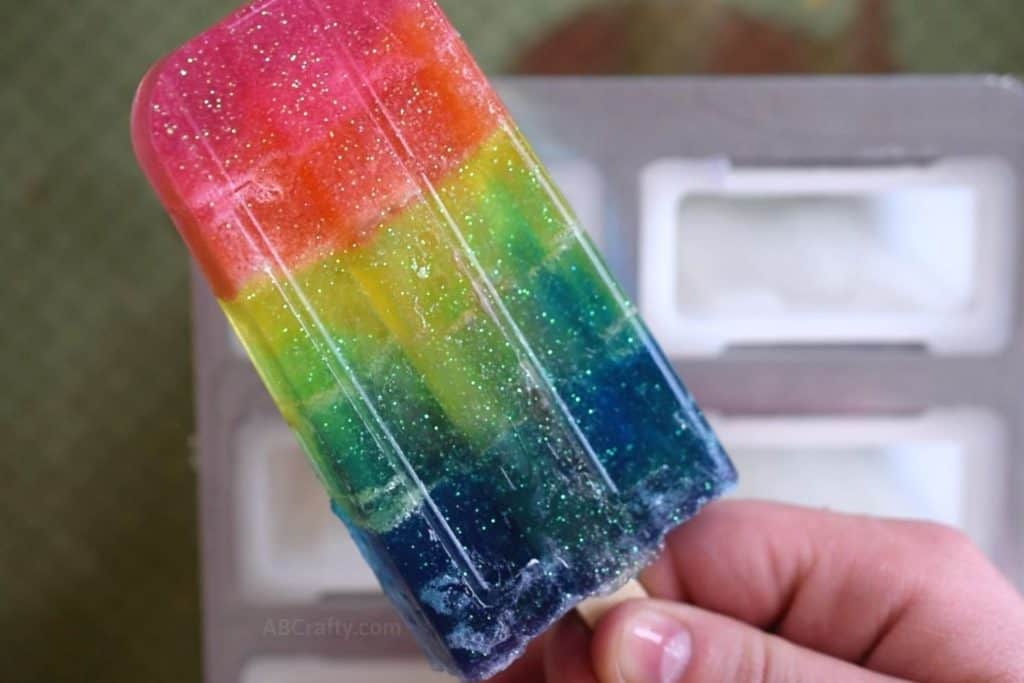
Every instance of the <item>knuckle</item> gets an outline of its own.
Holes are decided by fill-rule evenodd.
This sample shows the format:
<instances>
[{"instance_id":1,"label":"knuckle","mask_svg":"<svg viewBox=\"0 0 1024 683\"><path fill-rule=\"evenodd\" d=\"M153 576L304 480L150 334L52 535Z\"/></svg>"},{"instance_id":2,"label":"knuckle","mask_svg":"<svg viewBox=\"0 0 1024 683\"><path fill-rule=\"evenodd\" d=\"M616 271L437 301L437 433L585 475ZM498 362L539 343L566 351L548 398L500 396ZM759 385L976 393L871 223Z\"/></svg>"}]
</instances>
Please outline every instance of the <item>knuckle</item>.
<instances>
[{"instance_id":1,"label":"knuckle","mask_svg":"<svg viewBox=\"0 0 1024 683\"><path fill-rule=\"evenodd\" d=\"M769 642L770 635L751 635L745 638L739 656L735 661L735 668L731 680L747 683L776 683L784 679L780 678L779 662Z\"/></svg>"}]
</instances>

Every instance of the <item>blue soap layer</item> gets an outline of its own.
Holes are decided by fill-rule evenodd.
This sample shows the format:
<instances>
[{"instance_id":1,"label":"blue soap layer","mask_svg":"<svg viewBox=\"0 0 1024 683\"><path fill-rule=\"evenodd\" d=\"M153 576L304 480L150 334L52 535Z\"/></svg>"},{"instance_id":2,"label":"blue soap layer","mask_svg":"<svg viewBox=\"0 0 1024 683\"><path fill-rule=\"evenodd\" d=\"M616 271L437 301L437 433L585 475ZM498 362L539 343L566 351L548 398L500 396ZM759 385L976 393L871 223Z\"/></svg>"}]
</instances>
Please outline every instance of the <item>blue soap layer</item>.
<instances>
[{"instance_id":1,"label":"blue soap layer","mask_svg":"<svg viewBox=\"0 0 1024 683\"><path fill-rule=\"evenodd\" d=\"M447 473L430 489L430 508L423 505L386 533L375 533L349 526L380 579L436 664L470 681L485 678L504 668L529 642L583 598L615 588L636 574L656 554L667 530L695 514L701 506L734 485L736 474L684 387L673 376L656 346L641 328L630 333L634 351L609 363L594 365L585 377L558 377L559 392L572 397L581 432L612 486L585 486L595 479L594 471L581 467L578 481L572 481L572 466L559 473L534 471L522 455L524 444L536 444L538 449L571 448L551 435L543 422L522 424L482 455L479 467ZM440 530L430 510L441 510L452 535ZM546 455L535 462L549 463Z\"/></svg>"}]
</instances>

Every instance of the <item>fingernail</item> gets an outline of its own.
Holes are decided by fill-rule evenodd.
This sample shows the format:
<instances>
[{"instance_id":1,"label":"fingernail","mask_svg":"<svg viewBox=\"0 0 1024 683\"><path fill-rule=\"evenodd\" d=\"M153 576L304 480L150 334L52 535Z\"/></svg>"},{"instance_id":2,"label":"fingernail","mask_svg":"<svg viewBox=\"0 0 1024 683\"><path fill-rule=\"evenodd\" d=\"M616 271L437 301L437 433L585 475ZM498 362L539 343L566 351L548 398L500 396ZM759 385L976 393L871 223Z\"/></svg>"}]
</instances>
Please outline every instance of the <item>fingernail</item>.
<instances>
[{"instance_id":1,"label":"fingernail","mask_svg":"<svg viewBox=\"0 0 1024 683\"><path fill-rule=\"evenodd\" d=\"M624 683L679 683L691 658L691 638L689 632L682 624L663 614L656 612L641 612L636 614L626 626L620 649L619 672Z\"/></svg>"}]
</instances>

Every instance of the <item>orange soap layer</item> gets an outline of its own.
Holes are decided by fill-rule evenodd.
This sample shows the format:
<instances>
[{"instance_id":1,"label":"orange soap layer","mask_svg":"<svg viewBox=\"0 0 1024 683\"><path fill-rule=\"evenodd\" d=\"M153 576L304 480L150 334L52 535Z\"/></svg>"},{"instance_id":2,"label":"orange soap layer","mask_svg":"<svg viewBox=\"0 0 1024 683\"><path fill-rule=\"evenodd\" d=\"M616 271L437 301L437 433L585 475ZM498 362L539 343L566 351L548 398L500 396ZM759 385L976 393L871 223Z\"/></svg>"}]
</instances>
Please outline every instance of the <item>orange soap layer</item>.
<instances>
[{"instance_id":1,"label":"orange soap layer","mask_svg":"<svg viewBox=\"0 0 1024 683\"><path fill-rule=\"evenodd\" d=\"M140 89L133 118L133 136L140 159L219 298L231 299L245 282L267 269L292 270L330 251L358 246L384 221L461 164L498 125L505 113L453 30L432 3L395 0L377 3L373 12L341 9L326 17L314 4L264 3L239 12L161 61L148 75ZM312 33L289 30L297 21L317 26Z\"/></svg>"}]
</instances>

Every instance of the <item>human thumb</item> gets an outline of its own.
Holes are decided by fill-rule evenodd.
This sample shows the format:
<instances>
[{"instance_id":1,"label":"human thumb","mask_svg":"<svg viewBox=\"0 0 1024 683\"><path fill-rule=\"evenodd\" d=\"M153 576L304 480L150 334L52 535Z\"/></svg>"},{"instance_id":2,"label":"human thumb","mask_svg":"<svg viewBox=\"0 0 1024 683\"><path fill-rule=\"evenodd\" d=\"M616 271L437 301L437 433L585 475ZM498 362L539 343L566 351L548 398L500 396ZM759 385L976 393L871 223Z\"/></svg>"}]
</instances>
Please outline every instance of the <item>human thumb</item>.
<instances>
[{"instance_id":1,"label":"human thumb","mask_svg":"<svg viewBox=\"0 0 1024 683\"><path fill-rule=\"evenodd\" d=\"M818 683L823 680L838 683L878 683L897 680L801 647L738 621L686 605L654 600L633 600L613 609L597 624L591 645L591 655L595 671L601 683L688 683L730 681L757 683Z\"/></svg>"}]
</instances>

